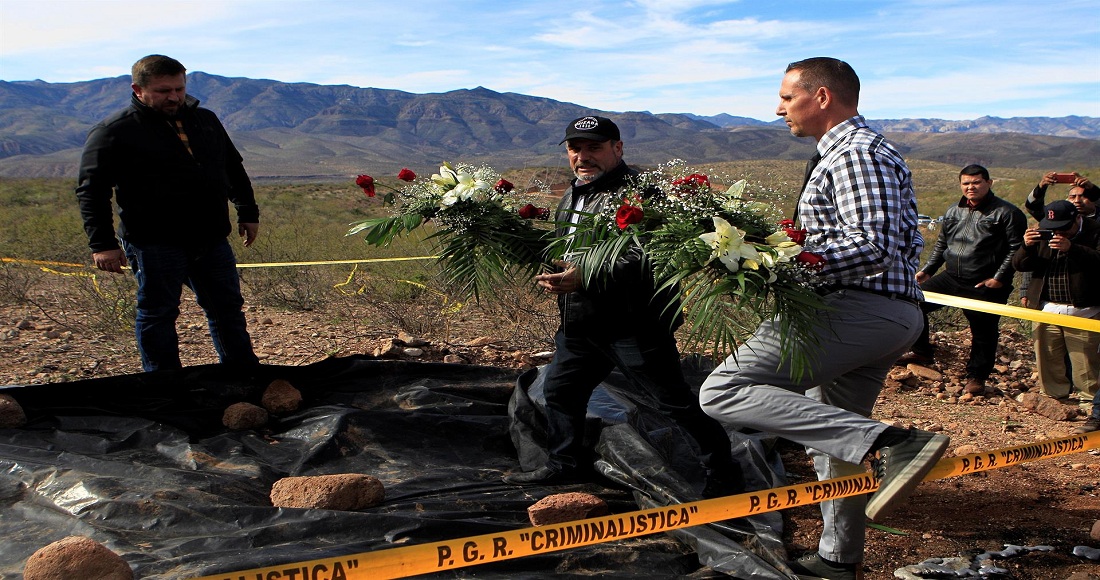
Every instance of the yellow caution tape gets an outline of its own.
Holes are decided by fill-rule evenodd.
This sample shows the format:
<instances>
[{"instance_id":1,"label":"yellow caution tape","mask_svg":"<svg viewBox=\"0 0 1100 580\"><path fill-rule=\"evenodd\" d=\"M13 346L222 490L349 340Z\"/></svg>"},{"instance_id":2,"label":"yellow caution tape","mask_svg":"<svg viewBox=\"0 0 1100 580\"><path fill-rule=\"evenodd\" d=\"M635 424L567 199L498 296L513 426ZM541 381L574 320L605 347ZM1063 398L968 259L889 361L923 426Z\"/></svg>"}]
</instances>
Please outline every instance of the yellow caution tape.
<instances>
[{"instance_id":1,"label":"yellow caution tape","mask_svg":"<svg viewBox=\"0 0 1100 580\"><path fill-rule=\"evenodd\" d=\"M417 256L415 257L401 257L351 260L323 261L283 262L247 263L238 263L236 267L241 268L279 267L298 266L307 266L328 265L351 264L377 263L437 259L435 256Z\"/></svg>"},{"instance_id":2,"label":"yellow caution tape","mask_svg":"<svg viewBox=\"0 0 1100 580\"><path fill-rule=\"evenodd\" d=\"M7 263L28 264L46 266L69 267L87 267L88 264L58 262L54 261L34 260L20 259L5 257L0 257L0 262Z\"/></svg>"},{"instance_id":3,"label":"yellow caution tape","mask_svg":"<svg viewBox=\"0 0 1100 580\"><path fill-rule=\"evenodd\" d=\"M925 299L930 302L946 306L968 309L1020 319L1095 332L1100 332L1100 320L1044 312L1033 309L1011 306L931 292L924 292ZM325 261L238 263L237 268L287 267L353 264L380 263L436 259L436 256L416 256L385 258ZM20 259L1 257L0 262L52 266L75 267L90 267L85 264ZM351 281L350 276L348 281L335 286L343 293L342 287Z\"/></svg>"},{"instance_id":4,"label":"yellow caution tape","mask_svg":"<svg viewBox=\"0 0 1100 580\"><path fill-rule=\"evenodd\" d=\"M1092 332L1100 332L1100 320L1045 312L1033 309L994 303L933 292L924 292L925 299L929 302L954 307L978 311L1048 324L1079 329Z\"/></svg>"},{"instance_id":5,"label":"yellow caution tape","mask_svg":"<svg viewBox=\"0 0 1100 580\"><path fill-rule=\"evenodd\" d=\"M326 580L377 580L433 573L646 535L873 492L879 483L870 472L719 498L562 523L362 553L210 575L194 580L283 580L292 578ZM932 480L1012 466L1021 463L1076 453L1100 447L1100 431L968 455L941 459L924 480Z\"/></svg>"},{"instance_id":6,"label":"yellow caution tape","mask_svg":"<svg viewBox=\"0 0 1100 580\"><path fill-rule=\"evenodd\" d=\"M298 266L333 265L392 262L436 259L436 256L417 256L415 257L401 257L368 259L323 261L284 262L238 263L237 268L283 267ZM58 262L38 260L20 259L5 257L0 257L0 262L37 265L73 267L91 267L87 264Z\"/></svg>"}]
</instances>

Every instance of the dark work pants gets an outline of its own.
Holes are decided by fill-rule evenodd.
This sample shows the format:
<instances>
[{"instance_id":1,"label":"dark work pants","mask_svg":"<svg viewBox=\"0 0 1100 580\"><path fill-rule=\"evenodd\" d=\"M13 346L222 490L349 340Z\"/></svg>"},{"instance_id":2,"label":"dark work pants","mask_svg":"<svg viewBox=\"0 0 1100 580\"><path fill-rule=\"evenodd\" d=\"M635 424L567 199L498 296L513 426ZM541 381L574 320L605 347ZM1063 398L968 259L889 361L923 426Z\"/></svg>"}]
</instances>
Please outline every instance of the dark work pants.
<instances>
[{"instance_id":1,"label":"dark work pants","mask_svg":"<svg viewBox=\"0 0 1100 580\"><path fill-rule=\"evenodd\" d=\"M567 337L559 330L555 336L556 350L554 357L544 370L544 392L547 416L548 466L558 471L570 471L589 466L589 453L583 446L585 418L589 400L593 392L617 366L638 393L625 393L641 406L652 408L680 425L695 439L701 450L703 463L712 470L723 470L732 466L729 439L721 425L702 411L696 396L685 381L675 339L668 333L647 333L614 339L598 339Z\"/></svg>"},{"instance_id":2,"label":"dark work pants","mask_svg":"<svg viewBox=\"0 0 1100 580\"><path fill-rule=\"evenodd\" d=\"M187 286L194 292L197 302L205 313L214 347L222 364L248 366L260 364L252 348L242 308L243 304L235 258L228 241L223 239L204 246L177 246L124 242L123 246L138 284L135 335L144 371L181 368L176 327L183 286Z\"/></svg>"},{"instance_id":3,"label":"dark work pants","mask_svg":"<svg viewBox=\"0 0 1100 580\"><path fill-rule=\"evenodd\" d=\"M969 324L972 337L968 363L966 369L968 378L987 379L992 372L996 359L996 353L999 340L999 315L963 309L964 314ZM1006 304L1012 290L1011 284L996 289L984 287L975 288L976 282L964 282L945 272L936 275L925 281L921 286L922 290L1001 304ZM920 306L924 316L924 328L912 348L914 352L927 356L934 356L935 348L930 341L928 315L944 306L924 301Z\"/></svg>"}]
</instances>

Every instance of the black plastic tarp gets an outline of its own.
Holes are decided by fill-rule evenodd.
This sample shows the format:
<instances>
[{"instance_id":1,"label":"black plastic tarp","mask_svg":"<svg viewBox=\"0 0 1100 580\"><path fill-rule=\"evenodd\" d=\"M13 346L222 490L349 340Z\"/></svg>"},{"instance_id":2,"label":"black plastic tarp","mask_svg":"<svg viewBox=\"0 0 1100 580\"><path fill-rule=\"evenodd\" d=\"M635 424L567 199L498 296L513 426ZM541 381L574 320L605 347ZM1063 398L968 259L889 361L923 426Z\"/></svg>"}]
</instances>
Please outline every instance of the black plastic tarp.
<instances>
[{"instance_id":1,"label":"black plastic tarp","mask_svg":"<svg viewBox=\"0 0 1100 580\"><path fill-rule=\"evenodd\" d=\"M70 535L89 536L124 557L140 579L188 578L529 527L526 509L541 497L566 491L587 491L605 499L614 513L701 499L702 478L691 457L696 447L682 430L621 396L622 376L614 375L597 391L589 408L589 437L598 454L596 468L607 480L567 486L515 488L500 481L505 472L536 467L543 459L538 372L474 366L380 360L349 356L300 367L263 366L245 375L216 365L46 385L0 387L19 402L29 417L24 428L0 430L0 575L19 579L26 559L39 548ZM767 515L444 572L431 577L527 578L600 575L611 578L695 577L787 578L771 564L783 558L779 515ZM268 499L272 483L285 476L360 473L376 476L387 489L383 504L356 512L274 508ZM232 402L258 402L265 387L278 377L300 389L305 402L297 412L275 417L262 429L233 432L222 425L222 412ZM733 448L753 489L783 485L781 465L765 439L730 432ZM688 375L698 384L708 367L687 362Z\"/></svg>"}]
</instances>

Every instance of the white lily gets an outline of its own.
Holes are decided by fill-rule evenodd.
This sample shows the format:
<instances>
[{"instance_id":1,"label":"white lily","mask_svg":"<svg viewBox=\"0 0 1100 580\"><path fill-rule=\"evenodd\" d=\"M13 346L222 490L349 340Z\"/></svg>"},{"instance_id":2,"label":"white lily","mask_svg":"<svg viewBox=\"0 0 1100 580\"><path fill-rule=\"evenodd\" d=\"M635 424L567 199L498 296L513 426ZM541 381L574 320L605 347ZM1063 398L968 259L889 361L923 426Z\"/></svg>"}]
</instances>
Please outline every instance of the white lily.
<instances>
[{"instance_id":1,"label":"white lily","mask_svg":"<svg viewBox=\"0 0 1100 580\"><path fill-rule=\"evenodd\" d=\"M450 193L455 193L459 199L466 200L473 198L476 193L480 191L488 191L491 186L487 181L476 179L473 175L463 172L456 173L456 184Z\"/></svg>"},{"instance_id":2,"label":"white lily","mask_svg":"<svg viewBox=\"0 0 1100 580\"><path fill-rule=\"evenodd\" d=\"M758 269L760 253L753 244L744 241L745 232L733 226L723 218L715 216L713 220L715 231L702 234L698 238L713 249L711 259L717 258L732 272L737 272L742 265L749 269Z\"/></svg>"},{"instance_id":3,"label":"white lily","mask_svg":"<svg viewBox=\"0 0 1100 580\"><path fill-rule=\"evenodd\" d=\"M431 175L431 181L436 184L446 188L455 186L458 182L457 173L447 164L440 167L440 173Z\"/></svg>"}]
</instances>

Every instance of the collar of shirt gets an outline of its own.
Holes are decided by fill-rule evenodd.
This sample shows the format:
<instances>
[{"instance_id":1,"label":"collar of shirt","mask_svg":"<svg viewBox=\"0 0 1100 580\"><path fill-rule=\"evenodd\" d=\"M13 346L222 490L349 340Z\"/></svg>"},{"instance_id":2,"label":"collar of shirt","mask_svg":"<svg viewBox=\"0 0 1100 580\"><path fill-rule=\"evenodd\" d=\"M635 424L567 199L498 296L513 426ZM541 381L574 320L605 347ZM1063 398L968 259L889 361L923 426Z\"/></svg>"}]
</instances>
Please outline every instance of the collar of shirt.
<instances>
[{"instance_id":1,"label":"collar of shirt","mask_svg":"<svg viewBox=\"0 0 1100 580\"><path fill-rule=\"evenodd\" d=\"M824 162L831 150L835 148L837 144L841 142L846 135L855 130L861 128L868 128L865 118L861 115L856 115L840 123L832 128L824 134L817 144L817 150Z\"/></svg>"}]
</instances>

